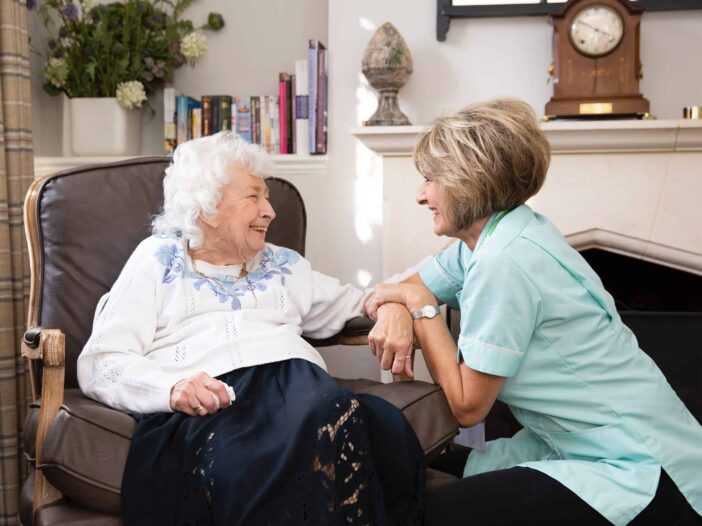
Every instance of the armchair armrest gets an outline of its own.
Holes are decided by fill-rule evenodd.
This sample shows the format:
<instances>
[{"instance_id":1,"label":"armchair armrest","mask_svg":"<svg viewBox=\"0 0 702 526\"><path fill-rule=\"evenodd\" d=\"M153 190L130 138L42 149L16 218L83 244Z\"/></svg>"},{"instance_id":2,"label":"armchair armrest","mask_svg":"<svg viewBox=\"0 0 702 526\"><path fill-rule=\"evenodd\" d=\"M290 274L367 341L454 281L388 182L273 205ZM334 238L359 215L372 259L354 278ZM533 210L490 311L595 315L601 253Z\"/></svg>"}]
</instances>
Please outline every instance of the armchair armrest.
<instances>
[{"instance_id":1,"label":"armchair armrest","mask_svg":"<svg viewBox=\"0 0 702 526\"><path fill-rule=\"evenodd\" d=\"M307 342L316 347L325 347L335 345L368 345L368 334L376 322L366 317L361 316L350 319L339 333L328 338L320 339L304 338Z\"/></svg>"},{"instance_id":2,"label":"armchair armrest","mask_svg":"<svg viewBox=\"0 0 702 526\"><path fill-rule=\"evenodd\" d=\"M342 330L334 336L325 339L317 340L319 339L304 338L307 342L316 347L323 347L335 345L368 345L368 335L376 322L365 316L359 316L348 321ZM403 374L398 375L393 375L393 382L402 381L407 381L412 379ZM418 341L415 339L413 345L414 350L420 348ZM411 358L414 365L414 351Z\"/></svg>"},{"instance_id":3,"label":"armchair armrest","mask_svg":"<svg viewBox=\"0 0 702 526\"><path fill-rule=\"evenodd\" d=\"M30 378L32 386L33 396L37 397L35 378L33 372L32 360L42 360L43 364L42 385L42 400L37 428L35 447L35 463L41 458L41 453L48 430L63 402L64 394L65 359L65 336L60 330L52 329L43 329L38 327L28 330L24 335L21 346L21 354L30 361ZM34 514L40 508L63 497L61 493L46 480L41 470L37 469L35 475L33 510Z\"/></svg>"}]
</instances>

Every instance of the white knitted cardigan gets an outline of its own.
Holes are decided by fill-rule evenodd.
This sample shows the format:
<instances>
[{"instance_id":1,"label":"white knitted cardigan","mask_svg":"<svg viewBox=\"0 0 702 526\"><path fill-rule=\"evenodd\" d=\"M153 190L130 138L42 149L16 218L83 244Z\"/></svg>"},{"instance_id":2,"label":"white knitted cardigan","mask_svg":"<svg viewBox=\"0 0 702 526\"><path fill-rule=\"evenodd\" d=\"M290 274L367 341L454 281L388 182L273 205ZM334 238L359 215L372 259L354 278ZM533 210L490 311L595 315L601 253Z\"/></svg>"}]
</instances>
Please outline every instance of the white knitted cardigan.
<instances>
[{"instance_id":1,"label":"white knitted cardigan","mask_svg":"<svg viewBox=\"0 0 702 526\"><path fill-rule=\"evenodd\" d=\"M325 368L322 356L300 336L323 338L337 333L348 320L362 313L364 292L350 285L342 286L338 280L312 270L309 262L294 251L269 244L247 264L248 277L239 279L241 265L215 266L198 260L196 272L186 254L184 241L176 238L150 236L137 247L110 291L98 303L92 334L78 360L78 378L80 387L86 395L117 409L143 413L171 411L169 401L171 387L178 381L201 371L216 376L235 369L295 358L305 359Z\"/></svg>"}]
</instances>

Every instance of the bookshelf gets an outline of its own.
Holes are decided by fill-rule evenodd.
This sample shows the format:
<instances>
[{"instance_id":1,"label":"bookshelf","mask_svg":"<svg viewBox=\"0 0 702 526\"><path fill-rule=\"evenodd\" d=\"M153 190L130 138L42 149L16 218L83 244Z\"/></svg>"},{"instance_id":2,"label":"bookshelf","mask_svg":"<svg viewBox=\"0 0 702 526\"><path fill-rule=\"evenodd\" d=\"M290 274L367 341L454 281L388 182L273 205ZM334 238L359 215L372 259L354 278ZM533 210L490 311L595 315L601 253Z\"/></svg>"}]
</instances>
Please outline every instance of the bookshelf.
<instances>
[{"instance_id":1,"label":"bookshelf","mask_svg":"<svg viewBox=\"0 0 702 526\"><path fill-rule=\"evenodd\" d=\"M288 154L272 156L276 169L274 176L285 178L292 178L302 176L306 177L324 175L328 157L327 155L306 155ZM34 157L34 164L35 177L39 177L67 169L95 164L115 162L127 159L127 157L57 157Z\"/></svg>"}]
</instances>

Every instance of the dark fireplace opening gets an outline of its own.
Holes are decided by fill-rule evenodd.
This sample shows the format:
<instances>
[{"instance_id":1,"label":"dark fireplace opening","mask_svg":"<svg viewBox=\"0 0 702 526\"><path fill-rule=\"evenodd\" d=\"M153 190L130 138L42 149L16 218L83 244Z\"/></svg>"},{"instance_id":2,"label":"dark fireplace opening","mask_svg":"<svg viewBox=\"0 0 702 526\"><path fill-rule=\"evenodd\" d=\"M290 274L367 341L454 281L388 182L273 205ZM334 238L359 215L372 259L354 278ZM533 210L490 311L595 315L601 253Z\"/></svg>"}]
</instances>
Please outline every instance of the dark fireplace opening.
<instances>
[{"instance_id":1,"label":"dark fireplace opening","mask_svg":"<svg viewBox=\"0 0 702 526\"><path fill-rule=\"evenodd\" d=\"M702 312L702 276L663 266L653 263L597 249L591 249L580 252L601 278L605 287L615 299L619 311L655 312Z\"/></svg>"},{"instance_id":2,"label":"dark fireplace opening","mask_svg":"<svg viewBox=\"0 0 702 526\"><path fill-rule=\"evenodd\" d=\"M622 320L636 335L641 349L652 357L671 385L699 422L702 422L702 276L598 249L591 249L580 252L601 278L605 287L614 298Z\"/></svg>"}]
</instances>

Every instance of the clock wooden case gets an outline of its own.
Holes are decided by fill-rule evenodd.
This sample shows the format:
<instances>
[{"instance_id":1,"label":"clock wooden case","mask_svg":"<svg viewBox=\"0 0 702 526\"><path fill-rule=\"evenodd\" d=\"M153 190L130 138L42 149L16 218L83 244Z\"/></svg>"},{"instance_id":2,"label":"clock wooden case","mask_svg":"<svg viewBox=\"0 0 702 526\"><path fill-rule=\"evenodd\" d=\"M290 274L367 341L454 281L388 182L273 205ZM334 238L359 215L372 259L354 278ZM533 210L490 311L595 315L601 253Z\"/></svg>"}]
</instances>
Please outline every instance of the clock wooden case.
<instances>
[{"instance_id":1,"label":"clock wooden case","mask_svg":"<svg viewBox=\"0 0 702 526\"><path fill-rule=\"evenodd\" d=\"M545 119L561 117L648 117L650 103L640 94L639 81L642 76L642 68L639 55L639 43L640 21L643 9L633 6L629 0L569 0L561 12L553 15L553 98L546 104Z\"/></svg>"}]
</instances>

